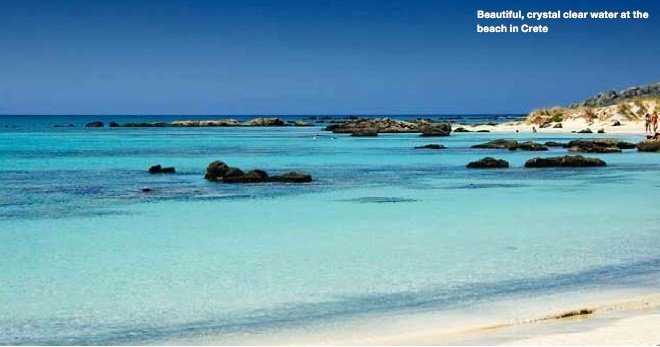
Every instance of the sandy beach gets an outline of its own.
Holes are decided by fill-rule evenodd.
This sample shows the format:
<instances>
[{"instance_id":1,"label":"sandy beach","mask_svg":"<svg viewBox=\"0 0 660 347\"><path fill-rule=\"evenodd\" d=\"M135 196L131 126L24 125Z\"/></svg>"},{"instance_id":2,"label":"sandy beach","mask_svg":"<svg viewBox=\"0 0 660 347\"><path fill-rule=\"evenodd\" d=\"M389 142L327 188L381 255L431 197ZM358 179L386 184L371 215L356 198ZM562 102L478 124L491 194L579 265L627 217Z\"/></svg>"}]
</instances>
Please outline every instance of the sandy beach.
<instances>
[{"instance_id":1,"label":"sandy beach","mask_svg":"<svg viewBox=\"0 0 660 347\"><path fill-rule=\"evenodd\" d=\"M606 302L588 306L575 306L571 309L565 309L549 312L545 315L527 318L495 321L489 324L438 329L424 333L404 334L394 338L355 342L359 344L384 345L549 345L657 345L660 341L660 294L651 294L623 300Z\"/></svg>"},{"instance_id":2,"label":"sandy beach","mask_svg":"<svg viewBox=\"0 0 660 347\"><path fill-rule=\"evenodd\" d=\"M539 133L567 133L578 132L589 128L594 133L601 129L604 130L604 134L625 134L644 135L645 126L643 121L623 121L619 126L613 126L612 121L602 122L598 120L591 122L581 119L570 119L562 122L562 128L547 127L543 128L521 121L503 123L495 125L473 125L459 124L451 126L454 130L460 127L470 131L479 131L487 130L491 132L502 133L511 132L532 133L534 128Z\"/></svg>"}]
</instances>

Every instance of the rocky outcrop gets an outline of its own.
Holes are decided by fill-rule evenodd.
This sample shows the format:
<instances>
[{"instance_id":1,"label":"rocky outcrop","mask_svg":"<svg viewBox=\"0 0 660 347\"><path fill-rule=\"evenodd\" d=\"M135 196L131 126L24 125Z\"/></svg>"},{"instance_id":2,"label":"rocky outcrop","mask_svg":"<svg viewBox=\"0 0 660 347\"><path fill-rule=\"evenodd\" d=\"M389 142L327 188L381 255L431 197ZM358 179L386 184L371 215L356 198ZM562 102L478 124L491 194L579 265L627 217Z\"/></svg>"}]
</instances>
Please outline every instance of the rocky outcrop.
<instances>
[{"instance_id":1,"label":"rocky outcrop","mask_svg":"<svg viewBox=\"0 0 660 347\"><path fill-rule=\"evenodd\" d=\"M650 139L641 142L637 144L637 150L640 152L660 152L660 139Z\"/></svg>"},{"instance_id":2,"label":"rocky outcrop","mask_svg":"<svg viewBox=\"0 0 660 347\"><path fill-rule=\"evenodd\" d=\"M103 127L104 125L104 123L100 121L94 121L96 122L91 122L86 124L85 127Z\"/></svg>"},{"instance_id":3,"label":"rocky outcrop","mask_svg":"<svg viewBox=\"0 0 660 347\"><path fill-rule=\"evenodd\" d=\"M205 175L205 179L216 182L229 183L264 183L268 182L291 183L307 183L312 181L311 175L295 172L291 172L277 176L270 176L266 171L255 169L256 170L251 170L246 173L240 169L235 167L231 167L221 161L214 161L208 165Z\"/></svg>"},{"instance_id":4,"label":"rocky outcrop","mask_svg":"<svg viewBox=\"0 0 660 347\"><path fill-rule=\"evenodd\" d=\"M175 168L173 167L162 167L159 163L158 165L154 165L149 168L148 172L152 174L169 173L175 173Z\"/></svg>"},{"instance_id":5,"label":"rocky outcrop","mask_svg":"<svg viewBox=\"0 0 660 347\"><path fill-rule=\"evenodd\" d=\"M350 134L352 135L349 136L356 137L378 137L378 131L375 129L361 129L363 130L358 130Z\"/></svg>"},{"instance_id":6,"label":"rocky outcrop","mask_svg":"<svg viewBox=\"0 0 660 347\"><path fill-rule=\"evenodd\" d=\"M269 126L267 127L276 126L285 126L288 124L281 119L276 117L273 118L256 118L246 122L241 125L246 126Z\"/></svg>"},{"instance_id":7,"label":"rocky outcrop","mask_svg":"<svg viewBox=\"0 0 660 347\"><path fill-rule=\"evenodd\" d=\"M574 140L569 142L567 146L571 152L596 153L620 153L624 149L633 149L637 146L635 144L611 138L600 138L602 139L586 140Z\"/></svg>"},{"instance_id":8,"label":"rocky outcrop","mask_svg":"<svg viewBox=\"0 0 660 347\"><path fill-rule=\"evenodd\" d=\"M463 127L459 127L455 129L452 131L460 133L473 132L467 129Z\"/></svg>"},{"instance_id":9,"label":"rocky outcrop","mask_svg":"<svg viewBox=\"0 0 660 347\"><path fill-rule=\"evenodd\" d=\"M569 145L566 143L559 142L553 141L549 141L544 143L544 145L547 147L566 147Z\"/></svg>"},{"instance_id":10,"label":"rocky outcrop","mask_svg":"<svg viewBox=\"0 0 660 347\"><path fill-rule=\"evenodd\" d=\"M561 167L599 167L606 166L606 164L602 159L586 157L579 155L572 156L550 157L543 158L538 157L525 161L525 167L530 168Z\"/></svg>"},{"instance_id":11,"label":"rocky outcrop","mask_svg":"<svg viewBox=\"0 0 660 347\"><path fill-rule=\"evenodd\" d=\"M121 126L130 128L135 127L166 127L171 126L173 125L167 123L161 122L154 122L150 123L146 122L137 122L139 123L132 122L128 122L130 123L125 123Z\"/></svg>"},{"instance_id":12,"label":"rocky outcrop","mask_svg":"<svg viewBox=\"0 0 660 347\"><path fill-rule=\"evenodd\" d=\"M507 149L513 147L513 148L517 148L518 146L518 142L514 140L501 139L497 139L497 140L490 141L482 144L479 144L471 146L471 148L488 149Z\"/></svg>"},{"instance_id":13,"label":"rocky outcrop","mask_svg":"<svg viewBox=\"0 0 660 347\"><path fill-rule=\"evenodd\" d=\"M308 183L312 181L312 175L295 172L291 172L281 175L277 176L273 176L270 180L271 182L290 183Z\"/></svg>"},{"instance_id":14,"label":"rocky outcrop","mask_svg":"<svg viewBox=\"0 0 660 347\"><path fill-rule=\"evenodd\" d=\"M526 141L526 142L519 143L518 146L513 148L515 151L515 149L519 149L525 151L546 151L549 149L546 146L535 142L530 141ZM512 148L513 147L508 148L511 150Z\"/></svg>"},{"instance_id":15,"label":"rocky outcrop","mask_svg":"<svg viewBox=\"0 0 660 347\"><path fill-rule=\"evenodd\" d=\"M656 97L660 96L660 83L656 82L648 85L636 87L632 87L624 90L618 91L613 90L605 93L601 93L596 97L585 100L581 103L572 105L571 107L583 106L592 107L600 107L613 105L620 101L640 97Z\"/></svg>"},{"instance_id":16,"label":"rocky outcrop","mask_svg":"<svg viewBox=\"0 0 660 347\"><path fill-rule=\"evenodd\" d=\"M365 131L375 131L379 133L426 133L432 136L447 136L451 131L451 126L447 123L432 123L425 120L407 121L396 120L389 118L374 119L358 118L339 122L328 125L324 130L336 133L353 133Z\"/></svg>"},{"instance_id":17,"label":"rocky outcrop","mask_svg":"<svg viewBox=\"0 0 660 347\"><path fill-rule=\"evenodd\" d=\"M477 161L471 162L465 167L469 168L478 169L503 168L508 168L509 164L507 161L490 157L486 157Z\"/></svg>"},{"instance_id":18,"label":"rocky outcrop","mask_svg":"<svg viewBox=\"0 0 660 347\"><path fill-rule=\"evenodd\" d=\"M576 133L593 133L593 132L590 128L586 128L586 129L581 130Z\"/></svg>"},{"instance_id":19,"label":"rocky outcrop","mask_svg":"<svg viewBox=\"0 0 660 347\"><path fill-rule=\"evenodd\" d=\"M415 146L414 149L430 149L434 150L445 149L446 147L440 144L426 144L428 145L419 146Z\"/></svg>"}]
</instances>

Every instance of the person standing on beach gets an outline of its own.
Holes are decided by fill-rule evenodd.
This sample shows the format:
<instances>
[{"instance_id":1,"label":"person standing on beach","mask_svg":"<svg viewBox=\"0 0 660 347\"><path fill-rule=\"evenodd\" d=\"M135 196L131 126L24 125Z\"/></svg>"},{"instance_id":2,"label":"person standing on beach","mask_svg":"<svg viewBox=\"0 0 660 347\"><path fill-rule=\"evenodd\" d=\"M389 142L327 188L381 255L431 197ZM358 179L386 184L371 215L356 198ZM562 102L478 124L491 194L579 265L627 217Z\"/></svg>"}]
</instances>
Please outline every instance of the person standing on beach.
<instances>
[{"instance_id":1,"label":"person standing on beach","mask_svg":"<svg viewBox=\"0 0 660 347\"><path fill-rule=\"evenodd\" d=\"M645 116L645 134L648 135L651 133L651 116L648 112Z\"/></svg>"},{"instance_id":2,"label":"person standing on beach","mask_svg":"<svg viewBox=\"0 0 660 347\"><path fill-rule=\"evenodd\" d=\"M653 133L654 137L657 133L658 123L658 114L656 110L651 118L652 125L653 131Z\"/></svg>"}]
</instances>

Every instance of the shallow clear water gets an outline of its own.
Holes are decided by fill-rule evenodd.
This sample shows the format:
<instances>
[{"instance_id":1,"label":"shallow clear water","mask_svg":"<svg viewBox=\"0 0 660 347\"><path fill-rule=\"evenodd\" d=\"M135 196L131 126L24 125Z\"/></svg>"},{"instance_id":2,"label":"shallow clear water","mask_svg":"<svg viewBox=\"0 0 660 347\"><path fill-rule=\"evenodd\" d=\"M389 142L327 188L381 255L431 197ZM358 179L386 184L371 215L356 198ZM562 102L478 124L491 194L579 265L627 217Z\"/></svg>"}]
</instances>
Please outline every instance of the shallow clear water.
<instances>
[{"instance_id":1,"label":"shallow clear water","mask_svg":"<svg viewBox=\"0 0 660 347\"><path fill-rule=\"evenodd\" d=\"M294 323L349 319L365 313L389 313L404 310L438 310L527 293L545 293L579 287L597 288L630 285L630 278L643 276L651 287L658 287L660 156L628 150L621 154L596 155L609 163L606 168L570 169L523 169L524 161L534 156L563 155L567 150L559 148L543 153L469 149L470 145L497 138L528 139L538 141L574 139L577 135L458 133L446 138L428 139L413 134L360 138L324 133L319 128L181 128L117 129L51 128L54 123L82 122L76 118L50 118L33 123L25 119L0 117L0 136L0 343L62 344L147 343L208 335L252 334ZM268 184L222 185L203 180L206 165L216 158L245 169L260 168L275 173L295 170L311 173L316 181L305 185ZM479 171L465 169L465 163L488 155L510 161L511 169ZM154 163L177 167L176 175L149 175L145 170ZM441 143L449 148L439 151L411 149L426 143ZM154 188L150 194L141 193L143 187ZM639 136L621 137L637 143Z\"/></svg>"}]
</instances>

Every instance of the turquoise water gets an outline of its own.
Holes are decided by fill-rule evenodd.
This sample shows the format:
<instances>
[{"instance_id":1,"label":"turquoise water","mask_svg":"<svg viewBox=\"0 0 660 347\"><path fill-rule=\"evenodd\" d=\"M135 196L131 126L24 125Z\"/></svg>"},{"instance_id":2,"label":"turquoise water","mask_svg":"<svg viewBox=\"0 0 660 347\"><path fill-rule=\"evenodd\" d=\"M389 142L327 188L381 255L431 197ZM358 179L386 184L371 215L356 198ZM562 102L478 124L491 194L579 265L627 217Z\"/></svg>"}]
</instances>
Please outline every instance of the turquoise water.
<instances>
[{"instance_id":1,"label":"turquoise water","mask_svg":"<svg viewBox=\"0 0 660 347\"><path fill-rule=\"evenodd\" d=\"M659 288L660 242L659 218L660 156L627 150L623 153L596 155L609 163L606 168L572 169L523 169L522 163L533 156L565 154L561 147L545 153L472 149L468 146L497 138L541 141L574 139L579 135L457 133L448 138L424 139L413 134L360 138L324 133L319 128L186 128L116 129L52 128L52 123L67 123L70 119L49 118L35 123L15 118L5 118L0 138L0 344L141 344L212 335L231 344L241 338L287 326L347 320L366 314L392 313L403 310L439 310L460 307L479 301L582 288L619 288L635 284ZM275 173L295 170L311 173L316 181L306 185L267 184L223 185L203 180L204 167L216 158L245 169L260 168ZM509 160L511 169L482 171L466 170L465 163L487 155ZM177 167L176 175L148 175L145 170L154 163ZM412 150L413 146L440 142L449 148L441 151ZM618 136L629 141L639 142L639 136ZM143 187L154 188L150 194L140 192Z\"/></svg>"}]
</instances>

